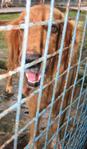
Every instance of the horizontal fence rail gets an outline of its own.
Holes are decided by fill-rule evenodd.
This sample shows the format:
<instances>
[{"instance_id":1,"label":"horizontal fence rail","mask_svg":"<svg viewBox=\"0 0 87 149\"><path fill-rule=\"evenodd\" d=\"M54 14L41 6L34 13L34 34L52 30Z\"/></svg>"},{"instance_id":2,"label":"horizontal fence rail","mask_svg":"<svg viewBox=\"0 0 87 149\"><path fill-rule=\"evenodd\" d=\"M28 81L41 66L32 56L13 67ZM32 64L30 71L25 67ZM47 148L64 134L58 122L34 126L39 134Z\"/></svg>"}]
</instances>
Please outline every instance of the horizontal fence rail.
<instances>
[{"instance_id":1,"label":"horizontal fence rail","mask_svg":"<svg viewBox=\"0 0 87 149\"><path fill-rule=\"evenodd\" d=\"M6 140L1 140L0 149L4 149L10 145L13 149L23 148L28 149L38 149L40 148L45 149L51 148L56 149L84 149L85 142L87 141L87 81L87 43L86 45L87 39L87 14L86 10L81 11L82 0L76 1L76 13L72 12L72 17L68 16L72 9L70 9L72 1L68 0L66 2L64 15L63 19L54 20L54 8L57 2L58 1L51 0L49 3L50 9L49 16L49 20L44 20L44 17L42 15L42 21L31 22L31 10L32 0L26 0L26 5L25 9L26 15L24 18L23 22L17 25L11 25L12 20L6 24L0 25L0 33L4 32L17 31L22 31L23 38L22 43L21 57L20 64L15 68L11 70L8 70L0 74L0 89L3 88L2 82L9 79L9 77L16 76L18 73L18 87L16 84L15 95L16 100L12 101L12 104L6 105L6 108L3 108L5 103L4 94L3 90L3 99L0 92L0 104L2 104L2 108L0 105L0 120L1 126L0 131L1 135L4 126L3 122L5 117L8 117L12 112L12 116L14 119L14 123L12 132ZM29 38L31 38L30 33L31 29L35 27L40 27L40 25L43 29L44 26L47 27L46 42L45 40L44 51L41 56L41 57L26 64L26 58L27 48ZM25 81L25 71L32 68L37 65L41 65L41 76L40 83L38 87L32 89L28 87L30 93L25 97L22 96L23 88ZM63 24L62 30L60 44L54 52L50 53L49 52L50 43L52 34L52 29L53 25L60 25ZM56 62L57 57L57 63L55 75L52 77L50 74L48 80L45 84L46 74L46 69L49 61L53 61L54 58ZM23 105L27 109L25 105L27 103L32 103L34 101L36 105L36 109L31 105L33 110L35 110L34 116L33 115L31 120L27 115L21 116L22 109ZM65 42L66 38L68 22L72 20L74 14L74 22L75 24L72 33L70 44L67 46L65 46ZM73 56L75 51L76 38L77 38L78 25L80 27L79 31L81 35L79 42L77 61L72 64L73 60ZM33 137L30 137L24 147L22 144L25 143L21 141L21 146L19 143L19 137L25 132L27 136L26 131L30 133L32 127ZM68 53L68 62L66 69L62 73L60 72L62 65L65 52L66 53ZM40 128L40 132L37 136L38 124L41 119L44 130ZM41 109L41 104L43 99L43 95L44 97L44 101L47 99L48 101L47 106L42 106L45 107ZM49 91L50 96L47 97L51 99L48 99L44 95L44 91ZM21 125L21 121L22 117L28 119ZM56 113L55 118L53 114L54 107L57 107ZM37 142L43 140L44 143L41 143L39 148L38 148ZM43 6L45 5L45 1L38 2ZM65 100L67 97L67 105L64 107ZM62 118L65 114L65 118L61 125ZM51 132L51 130L56 125L55 131ZM74 72L72 78L70 78L71 72ZM69 80L73 80L71 84L69 85ZM24 141L26 138L25 136L22 140ZM52 132L51 136L48 134ZM64 64L67 63L66 59ZM60 36L58 33L58 39ZM80 72L82 67L82 73ZM28 113L32 115L34 113ZM44 119L44 123L43 123L42 119ZM41 36L42 40L44 38ZM49 89L50 89L51 87L51 93ZM59 91L57 95L57 90ZM43 32L40 33L43 35ZM62 80L62 83L59 81ZM6 125L8 122L5 122ZM46 123L46 126L43 125ZM84 15L84 19L83 16L80 15ZM59 105L58 107L55 105ZM8 129L7 131L10 133ZM3 3L4 1L0 2Z\"/></svg>"}]
</instances>

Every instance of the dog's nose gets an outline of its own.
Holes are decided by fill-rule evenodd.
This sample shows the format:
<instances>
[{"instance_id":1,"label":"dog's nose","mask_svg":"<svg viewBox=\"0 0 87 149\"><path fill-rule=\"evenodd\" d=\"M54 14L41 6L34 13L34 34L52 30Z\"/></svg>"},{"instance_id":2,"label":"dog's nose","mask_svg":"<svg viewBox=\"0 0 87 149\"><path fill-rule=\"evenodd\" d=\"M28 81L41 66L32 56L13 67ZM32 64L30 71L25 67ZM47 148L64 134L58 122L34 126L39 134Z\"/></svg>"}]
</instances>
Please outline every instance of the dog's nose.
<instances>
[{"instance_id":1,"label":"dog's nose","mask_svg":"<svg viewBox=\"0 0 87 149\"><path fill-rule=\"evenodd\" d=\"M27 53L26 58L26 64L27 64L35 60L36 60L42 56L39 54L33 54ZM27 68L27 70L29 70L33 72L37 73L40 69L41 64L39 63L32 66Z\"/></svg>"},{"instance_id":2,"label":"dog's nose","mask_svg":"<svg viewBox=\"0 0 87 149\"><path fill-rule=\"evenodd\" d=\"M26 54L26 63L29 63L41 57L41 55L39 54L28 54L30 53Z\"/></svg>"}]
</instances>

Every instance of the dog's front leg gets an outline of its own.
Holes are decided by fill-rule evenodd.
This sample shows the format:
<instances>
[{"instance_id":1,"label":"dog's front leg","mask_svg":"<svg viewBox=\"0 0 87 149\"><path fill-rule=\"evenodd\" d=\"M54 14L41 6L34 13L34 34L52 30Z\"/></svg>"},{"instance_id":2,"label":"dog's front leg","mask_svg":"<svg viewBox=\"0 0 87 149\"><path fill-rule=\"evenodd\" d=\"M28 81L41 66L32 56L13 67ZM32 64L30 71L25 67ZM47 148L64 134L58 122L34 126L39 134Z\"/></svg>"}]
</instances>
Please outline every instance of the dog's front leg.
<instances>
[{"instance_id":1,"label":"dog's front leg","mask_svg":"<svg viewBox=\"0 0 87 149\"><path fill-rule=\"evenodd\" d=\"M37 105L37 98L39 97L35 96L31 98L26 102L26 103L29 110L29 117L31 121L36 115ZM32 147L34 136L35 124L35 120L29 127L29 143L30 149L33 149ZM38 148L39 142L36 142L34 146L34 149L39 149ZM37 130L36 135L40 134L39 133L39 127L38 128L37 126ZM38 120L38 127L39 126L39 122Z\"/></svg>"},{"instance_id":2,"label":"dog's front leg","mask_svg":"<svg viewBox=\"0 0 87 149\"><path fill-rule=\"evenodd\" d=\"M11 94L12 94L12 76L9 76L7 79L6 89L6 93Z\"/></svg>"}]
</instances>

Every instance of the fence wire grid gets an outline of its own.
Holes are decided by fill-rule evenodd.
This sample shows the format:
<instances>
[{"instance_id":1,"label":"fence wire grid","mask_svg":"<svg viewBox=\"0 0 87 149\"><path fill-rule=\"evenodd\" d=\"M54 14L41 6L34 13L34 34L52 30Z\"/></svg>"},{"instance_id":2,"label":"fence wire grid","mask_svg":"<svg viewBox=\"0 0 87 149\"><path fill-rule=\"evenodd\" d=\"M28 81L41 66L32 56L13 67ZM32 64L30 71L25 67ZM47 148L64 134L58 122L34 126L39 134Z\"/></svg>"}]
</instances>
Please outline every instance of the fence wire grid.
<instances>
[{"instance_id":1,"label":"fence wire grid","mask_svg":"<svg viewBox=\"0 0 87 149\"><path fill-rule=\"evenodd\" d=\"M40 142L39 149L51 149L49 148L57 149L85 149L84 145L87 140L87 81L87 12L86 8L81 8L82 1L80 0L76 1L76 6L74 6L77 10L71 10L70 8L71 0L66 1L66 9L62 10L64 14L63 20L59 20L55 21L53 19L53 15L55 4L54 0L49 1L50 9L50 13L49 20L45 21L35 22L30 22L30 11L32 0L26 0L26 9L25 7L26 14L24 22L19 25L0 25L0 32L6 32L12 30L18 30L16 29L24 30L21 55L21 63L18 67L11 71L7 71L3 69L0 69L0 111L0 149L23 149L21 148L30 149L34 149L39 148L35 146L38 139ZM43 55L39 58L29 63L25 64L26 57L26 53L29 31L30 28L35 26L39 26L39 25L43 26L47 26L48 30L47 31L45 46ZM30 91L29 96L25 97L22 96L23 87L25 70L39 64L42 63L41 76L40 85L31 92ZM49 48L52 25L57 24L63 23L62 33L61 38L60 46L54 53L48 54L48 50ZM58 56L57 70L54 77L46 84L44 84L46 67L48 63L47 61L55 57ZM64 47L64 43L65 39L67 24L69 19L75 21L75 25L73 31L71 44L67 47ZM41 102L43 94L43 90L51 85L53 86L52 91L52 96L49 102L46 107L41 110L40 109ZM72 61L72 57L74 49L75 40L77 35L76 33L78 24L80 29L81 35L79 43L78 58L77 62L73 65L71 65ZM37 103L34 101L37 106L35 116L30 119L28 115L29 113L26 104L26 102L30 101L36 95L37 99ZM62 59L63 52L66 52L69 47L70 52L67 70L60 74L60 70ZM13 83L14 93L10 96L6 94L4 96L4 92L6 81L9 76L13 76ZM63 90L56 98L55 96L58 85L60 78L65 76L65 81ZM59 112L57 112L56 117L52 119L52 113L53 107L60 99L61 101L59 108ZM68 82L69 78L69 74L74 68L76 73L74 80L73 84L72 84L67 87ZM29 134L31 127L30 126L34 124L34 132L32 142L29 143ZM66 93L71 91L67 105L64 109L63 106L66 94ZM49 134L51 127L55 124L57 125L56 130L52 133L49 138ZM39 118L41 118L40 127L40 132L38 136L36 135L38 127ZM66 113L65 119L61 126L61 118L64 113ZM44 0L42 5L46 4ZM2 59L1 55L0 59Z\"/></svg>"}]
</instances>

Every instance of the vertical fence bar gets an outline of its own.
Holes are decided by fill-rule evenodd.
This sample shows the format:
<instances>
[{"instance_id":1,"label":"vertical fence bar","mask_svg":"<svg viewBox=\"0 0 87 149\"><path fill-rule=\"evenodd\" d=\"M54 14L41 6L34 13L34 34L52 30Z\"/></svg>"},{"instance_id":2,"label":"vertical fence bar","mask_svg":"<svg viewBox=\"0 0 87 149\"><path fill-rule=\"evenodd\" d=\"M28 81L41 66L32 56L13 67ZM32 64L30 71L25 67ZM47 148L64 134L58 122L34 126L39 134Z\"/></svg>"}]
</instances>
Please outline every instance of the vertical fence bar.
<instances>
[{"instance_id":1,"label":"vertical fence bar","mask_svg":"<svg viewBox=\"0 0 87 149\"><path fill-rule=\"evenodd\" d=\"M78 144L80 144L81 141L80 141L82 139L83 140L83 137L82 137L84 132L87 131L87 129L86 126L83 126L86 125L86 123L84 124L83 122L86 121L87 117L86 118L84 118L84 121L82 122L81 126L77 128L81 131L80 133L77 134L77 137L79 137L79 141ZM74 143L74 149L76 148L77 145L77 142L76 141L72 143ZM86 130L84 131L84 130ZM79 135L79 136L78 136Z\"/></svg>"},{"instance_id":2,"label":"vertical fence bar","mask_svg":"<svg viewBox=\"0 0 87 149\"><path fill-rule=\"evenodd\" d=\"M87 15L86 18L83 31L82 44L81 49L83 46L86 33L87 25ZM69 139L70 142L71 137L71 133Z\"/></svg>"},{"instance_id":3,"label":"vertical fence bar","mask_svg":"<svg viewBox=\"0 0 87 149\"><path fill-rule=\"evenodd\" d=\"M64 88L62 100L60 108L59 117L58 121L58 125L60 125L61 114L62 110L63 103L66 91L66 89L68 81L69 73L71 65L72 57L73 51L75 40L76 35L76 31L78 23L80 12L80 6L81 0L79 0L78 9L78 11L76 17L75 26L72 39L70 51L69 61L68 66L67 72L65 85ZM57 131L56 144L56 148L58 144L58 136L59 132L58 134L58 129L57 127Z\"/></svg>"},{"instance_id":4,"label":"vertical fence bar","mask_svg":"<svg viewBox=\"0 0 87 149\"><path fill-rule=\"evenodd\" d=\"M62 36L61 46L59 50L59 58L57 67L57 71L56 75L55 82L53 90L53 93L51 101L51 107L49 115L47 129L46 134L45 147L44 148L46 149L47 145L48 137L48 133L50 126L50 122L52 110L55 97L56 87L57 89L57 84L59 76L60 70L59 72L60 69L61 61L63 50L64 43L66 31L67 24L68 18L69 6L70 0L67 5L66 16L65 15L64 26Z\"/></svg>"},{"instance_id":5,"label":"vertical fence bar","mask_svg":"<svg viewBox=\"0 0 87 149\"><path fill-rule=\"evenodd\" d=\"M79 57L77 70L75 79L72 91L70 103L70 107L68 111L68 115L66 127L64 135L64 141L66 136L68 126L69 122L68 124L69 120L71 111L71 108L73 100L74 94L76 83L78 76L80 65L81 58L82 54L83 46L85 38L87 25L87 19L85 22L83 33L81 46L80 50L80 54ZM63 143L63 145L64 145L64 144Z\"/></svg>"},{"instance_id":6,"label":"vertical fence bar","mask_svg":"<svg viewBox=\"0 0 87 149\"><path fill-rule=\"evenodd\" d=\"M84 73L82 83L80 93L77 106L77 110L75 115L74 124L76 122L77 114L80 102L82 90L83 88L85 78L87 69L87 64L86 62ZM73 142L75 141L75 137L74 135ZM78 125L77 123L77 127L78 129Z\"/></svg>"},{"instance_id":7,"label":"vertical fence bar","mask_svg":"<svg viewBox=\"0 0 87 149\"><path fill-rule=\"evenodd\" d=\"M27 42L29 30L29 22L30 12L31 0L27 0L26 5L26 14L25 19L24 34L24 38L22 46L22 54L21 65L19 83L18 93L17 106L16 116L15 125L15 131L14 144L13 148L16 149L17 149L18 138L18 134L20 117L21 104L22 94L23 83L24 75L24 71L26 52L27 46ZM34 138L33 142L32 149L34 149L35 138L38 124L39 114L40 105L42 94L44 79L45 70L46 66L48 50L49 41L51 34L51 30L53 15L54 4L54 0L51 0L50 16L49 19L48 26L48 30L46 42L44 56L43 66L42 70L41 77L40 89L38 97L37 110L35 120L35 125ZM56 75L55 82L53 90L53 92L51 100L51 106L49 114L48 123L46 131L46 138L44 148L45 149L47 148L48 137L48 133L50 128L51 115L55 97L55 94L58 82L60 71L61 61L63 50L65 37L67 25L68 19L69 10L70 0L69 0L67 5L66 14L64 20L64 24L62 36L61 45L59 51L59 57L57 66L57 70ZM80 12L80 6L81 0L79 0L78 12L77 13L76 19L75 26L72 39L71 47L70 51L71 50L69 62L66 78L66 82L64 88L62 100L60 109L59 114L58 125L59 127L61 117L61 113L63 113L62 109L63 105L64 98L65 96L66 90L69 74L70 68L71 66L72 54L74 46L76 31L77 26L79 18ZM87 14L86 16L86 20L85 22L83 34L81 47L80 50L80 54L78 62L78 66L76 75L72 92L71 97L70 104L70 108L69 108L67 121L64 135L63 140L65 141L67 130L69 124L71 109L74 92L78 75L80 66L80 62L81 58L83 45L84 43L85 33L87 26ZM79 98L77 106L76 116L74 118L74 123L76 123L76 119L78 114L78 111L80 103L83 87L87 70L87 63L86 61L83 77ZM85 94L84 101L80 114L80 118L77 124L76 130L73 138L72 145L74 142L74 149L78 143L78 142L75 142L75 138L77 134L77 132L79 128L79 124L82 117L82 112L85 104L85 100L87 96L87 94ZM56 141L55 148L57 149L58 142L59 128L58 126L57 128L56 137ZM82 132L79 139L80 141L79 143L82 142L82 137L81 139L83 132L85 135L84 130L84 129L82 126ZM86 113L86 109L85 108L85 112L83 116L83 120ZM29 149L29 146L26 146L26 149ZM63 149L64 147L64 142L63 144ZM71 138L68 139L71 141ZM71 134L70 136L71 137Z\"/></svg>"},{"instance_id":8,"label":"vertical fence bar","mask_svg":"<svg viewBox=\"0 0 87 149\"><path fill-rule=\"evenodd\" d=\"M51 29L53 18L53 14L54 4L54 0L51 0L51 5L50 3L51 8L50 9L50 13L48 25L48 29L46 41L45 48L44 57L42 71L41 76L40 89L38 97L38 98L37 102L38 101L37 105L37 109L35 121L34 137L33 144L33 149L34 147L35 140L34 142L35 138L37 129L39 114L40 105L42 94L42 90L44 81L44 77L46 65L48 50L49 42L51 33Z\"/></svg>"},{"instance_id":9,"label":"vertical fence bar","mask_svg":"<svg viewBox=\"0 0 87 149\"><path fill-rule=\"evenodd\" d=\"M74 122L75 124L76 120L78 112L79 105L80 103L81 95L83 88L86 75L87 65L86 63L85 68L83 78L81 87L80 92L79 98L77 106L76 114L74 120Z\"/></svg>"},{"instance_id":10,"label":"vertical fence bar","mask_svg":"<svg viewBox=\"0 0 87 149\"><path fill-rule=\"evenodd\" d=\"M87 131L87 129L85 125L87 124L82 123L82 124L79 128L80 132L79 130L79 134L78 132L76 139L77 137L77 141L74 142L74 144L72 144L73 149L76 149L77 147L80 148L81 146L81 149L83 149L82 146L81 141L82 143L83 138L85 135ZM87 117L86 117L85 122L87 118ZM84 130L85 130L85 131L84 132ZM85 141L85 140L84 139L84 141Z\"/></svg>"},{"instance_id":11,"label":"vertical fence bar","mask_svg":"<svg viewBox=\"0 0 87 149\"><path fill-rule=\"evenodd\" d=\"M79 123L82 118L82 114L85 104L86 101L87 103L87 92L85 94L83 106L80 113L81 113L80 116ZM86 107L84 113L83 118L84 120L84 114L85 116L86 114L87 109ZM87 88L85 89L87 90Z\"/></svg>"},{"instance_id":12,"label":"vertical fence bar","mask_svg":"<svg viewBox=\"0 0 87 149\"><path fill-rule=\"evenodd\" d=\"M80 120L79 118L78 127L75 128L75 132L71 138L71 134L69 140L69 141L68 141L66 146L68 146L69 145L70 147L70 144L73 148L74 146L72 146L73 144L74 143L75 144L76 140L75 143L73 140L72 144L71 144L70 140L71 141L73 137L74 139L75 135L77 139L77 134L78 130L81 130L81 128L80 128L82 125L83 124L82 122L81 126L79 124L80 124L81 116L80 114ZM86 99L87 96L86 91L87 93L87 88L85 91L85 95L84 99ZM87 109L85 109L84 114L85 115ZM83 106L85 104L85 100L84 102ZM66 149L66 147L64 148ZM83 107L82 108L83 110ZM81 109L81 111L82 111L82 110ZM85 121L85 118L84 119Z\"/></svg>"},{"instance_id":13,"label":"vertical fence bar","mask_svg":"<svg viewBox=\"0 0 87 149\"><path fill-rule=\"evenodd\" d=\"M24 72L25 60L26 56L27 42L29 30L29 22L30 10L31 0L27 0L26 3L26 14L25 19L24 34L24 39L23 37L24 41L23 39L22 53L21 66L20 75L19 82L18 97L18 101L16 102L18 102L16 115L15 130L15 134L14 145L14 149L17 149L18 133L19 124L20 114L21 104L22 92L23 86Z\"/></svg>"}]
</instances>

